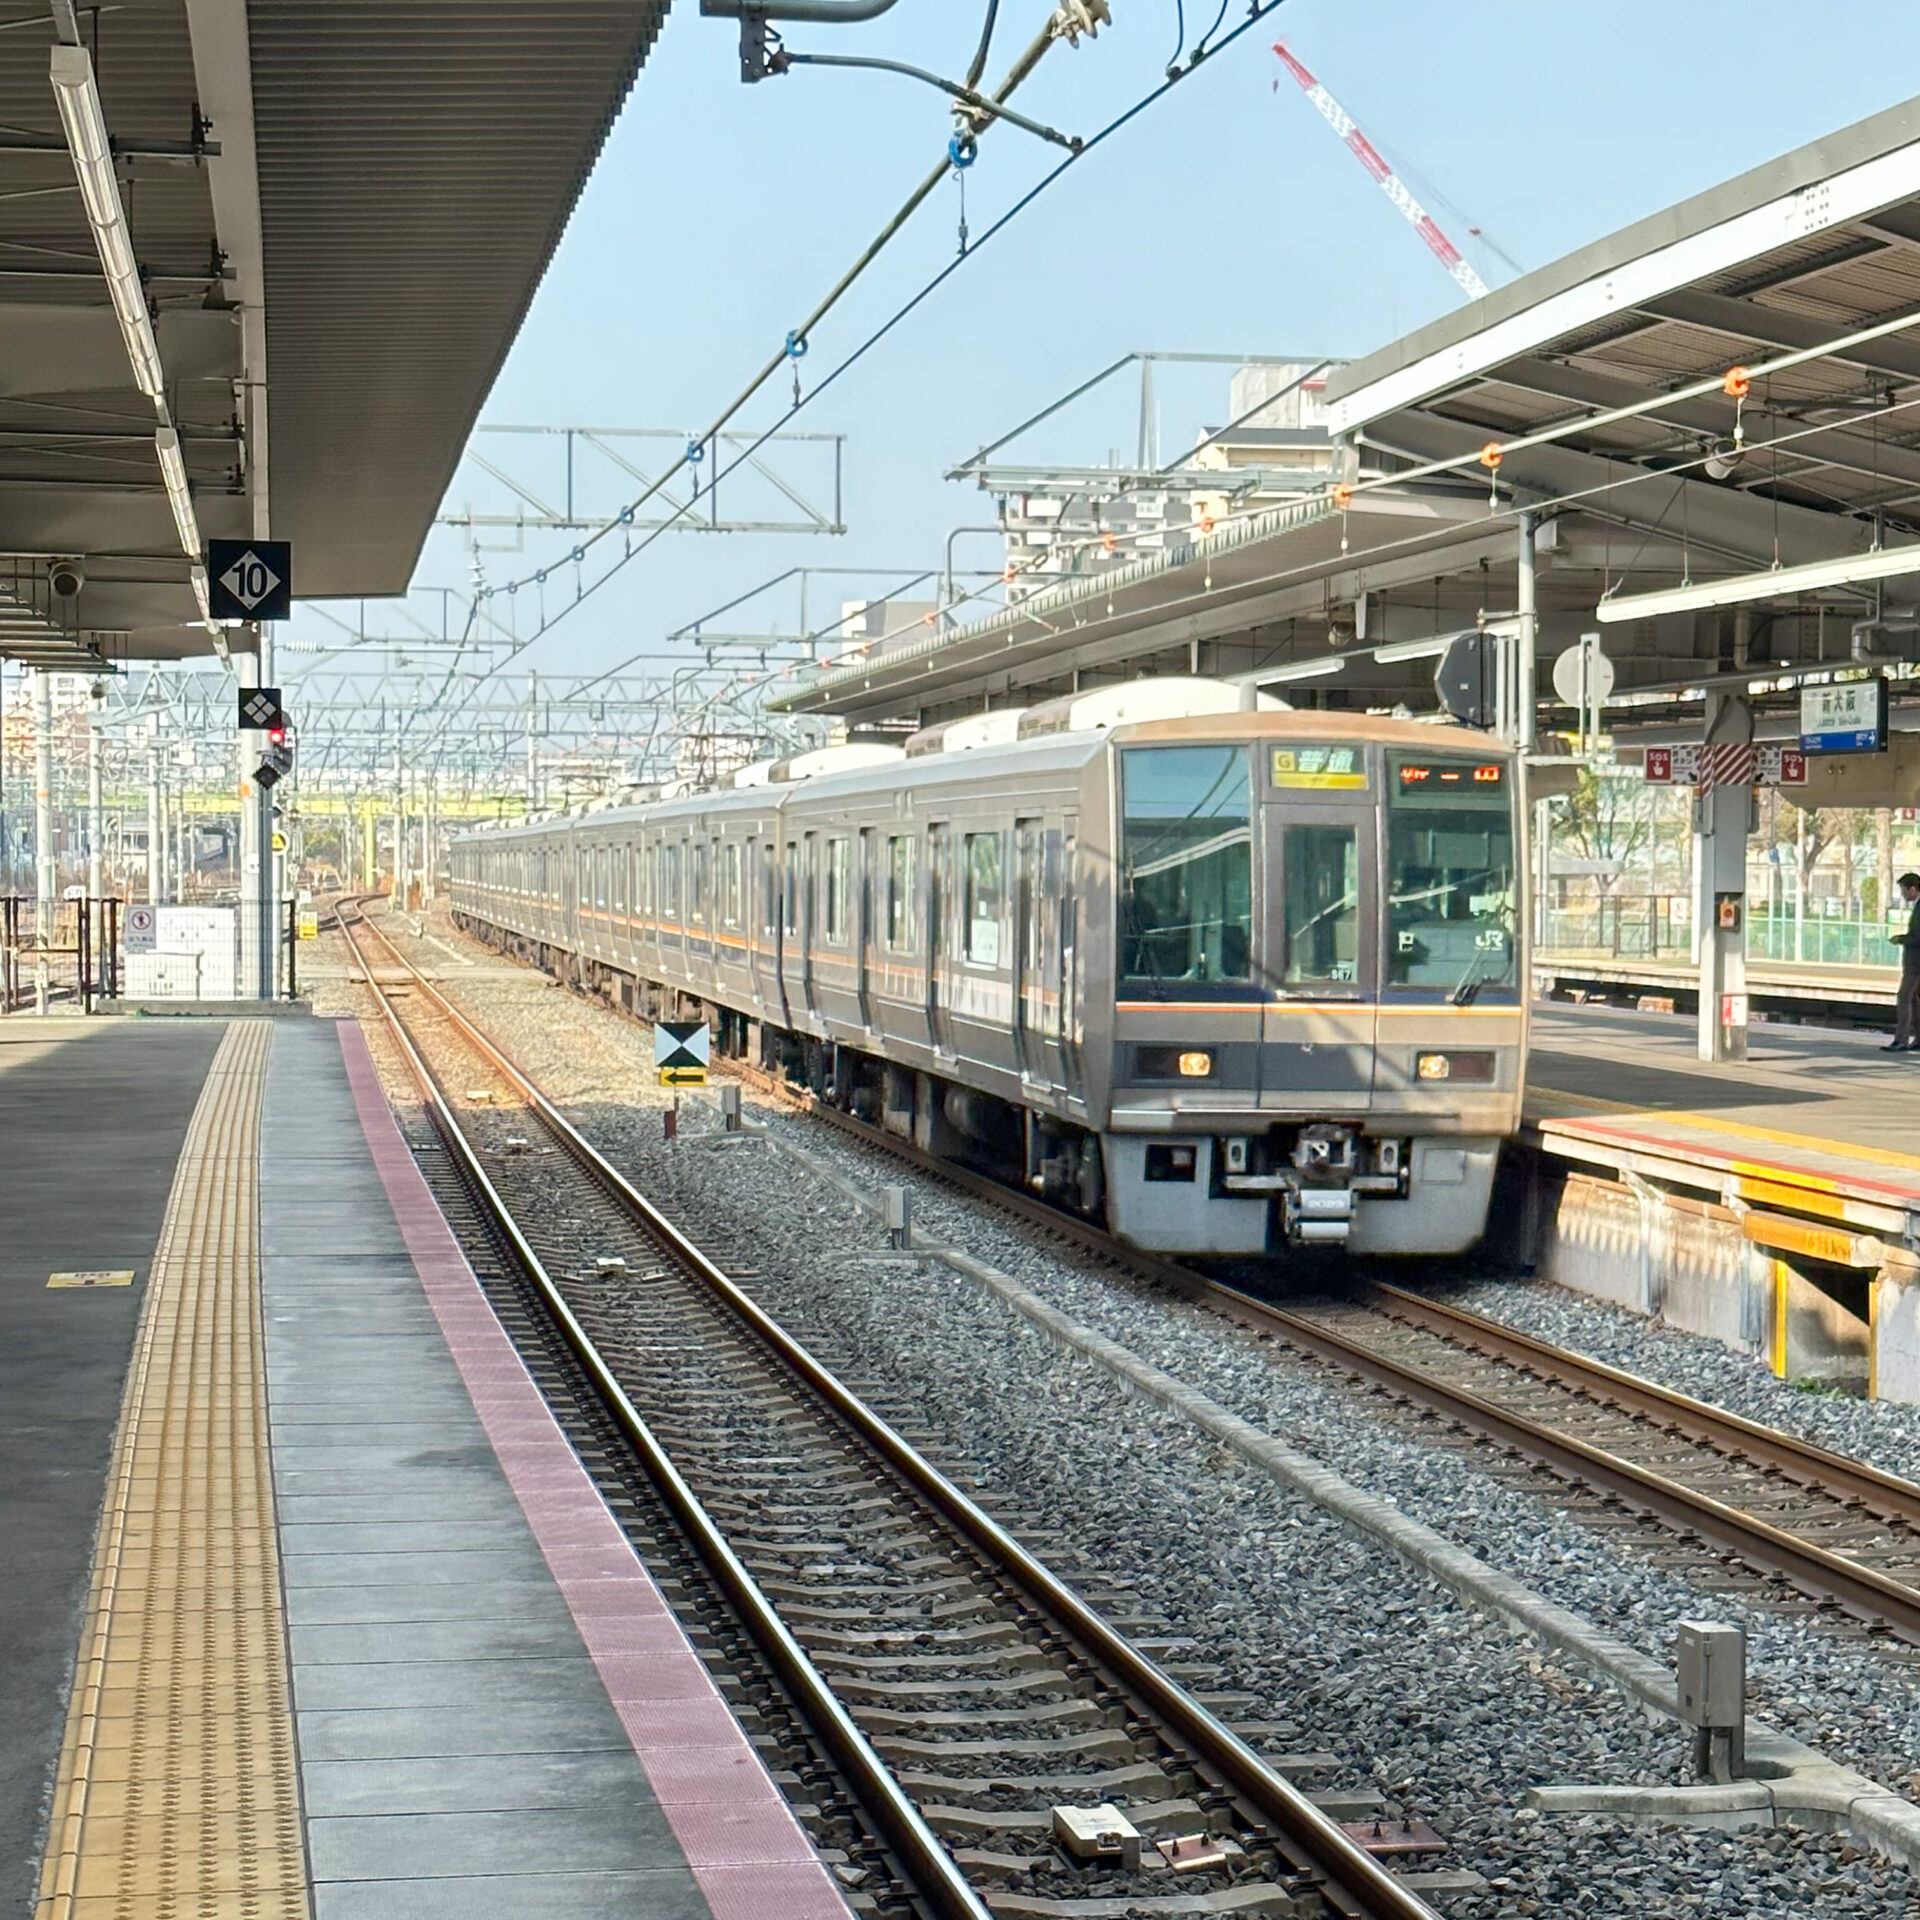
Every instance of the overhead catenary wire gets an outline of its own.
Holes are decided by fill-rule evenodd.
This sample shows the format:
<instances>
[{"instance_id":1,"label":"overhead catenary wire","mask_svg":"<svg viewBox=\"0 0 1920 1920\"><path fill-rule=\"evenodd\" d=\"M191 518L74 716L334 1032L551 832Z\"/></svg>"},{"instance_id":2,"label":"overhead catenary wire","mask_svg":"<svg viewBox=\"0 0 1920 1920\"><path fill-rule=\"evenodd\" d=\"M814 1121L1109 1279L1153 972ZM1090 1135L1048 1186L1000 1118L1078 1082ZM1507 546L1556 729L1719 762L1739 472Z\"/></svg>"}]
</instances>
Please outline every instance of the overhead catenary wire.
<instances>
[{"instance_id":1,"label":"overhead catenary wire","mask_svg":"<svg viewBox=\"0 0 1920 1920\"><path fill-rule=\"evenodd\" d=\"M704 430L690 437L687 450L625 507L615 523L590 535L572 550L575 562L620 526L629 526L636 510L657 496L676 475L704 460L704 449L777 374L806 354L813 331L834 309L949 174L952 162L943 156L799 325L790 331L780 351L771 357ZM988 100L997 108L1029 77L1056 40L1051 17ZM543 585L550 569L543 568L487 593L514 592L529 585ZM975 138L990 128L991 120L962 107ZM715 481L738 468L741 459L715 472ZM677 509L669 524L683 516L687 507ZM754 442L749 454L764 444L764 436Z\"/></svg>"},{"instance_id":2,"label":"overhead catenary wire","mask_svg":"<svg viewBox=\"0 0 1920 1920\"><path fill-rule=\"evenodd\" d=\"M728 462L718 465L709 486L729 476L873 351L957 273L967 261L1014 222L1065 175L1167 95L1190 68L1161 80L1088 138L1080 151L1067 154L1021 195L983 231L968 252L949 261L853 348L823 377ZM581 605L693 509L694 501L677 504L663 522L613 560L602 575L578 589L575 599L553 616L544 617L521 645L530 645ZM917 196L865 253L816 311L824 313L852 283L923 196ZM1223 51L1284 5L1287 0L1254 0L1247 17L1230 31L1213 52ZM783 354L720 420L723 425L786 360ZM1044 50L1044 35L1016 64L1015 75L1023 78ZM658 492L678 466L652 484L642 501ZM586 684L592 685L623 670L618 664ZM944 162L933 177L934 185L948 172ZM615 529L610 527L593 536L597 540Z\"/></svg>"}]
</instances>

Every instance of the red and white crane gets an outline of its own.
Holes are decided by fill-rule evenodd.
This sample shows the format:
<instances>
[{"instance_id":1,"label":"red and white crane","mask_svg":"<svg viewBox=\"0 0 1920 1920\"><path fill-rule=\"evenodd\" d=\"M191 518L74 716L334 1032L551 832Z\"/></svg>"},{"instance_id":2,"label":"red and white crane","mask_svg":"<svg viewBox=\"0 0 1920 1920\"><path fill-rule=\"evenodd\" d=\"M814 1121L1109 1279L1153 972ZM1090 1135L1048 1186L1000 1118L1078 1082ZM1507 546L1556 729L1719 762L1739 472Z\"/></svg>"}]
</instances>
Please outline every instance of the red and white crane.
<instances>
[{"instance_id":1,"label":"red and white crane","mask_svg":"<svg viewBox=\"0 0 1920 1920\"><path fill-rule=\"evenodd\" d=\"M1469 299L1483 298L1490 290L1341 105L1283 42L1276 42L1274 51L1317 109L1413 227Z\"/></svg>"}]
</instances>

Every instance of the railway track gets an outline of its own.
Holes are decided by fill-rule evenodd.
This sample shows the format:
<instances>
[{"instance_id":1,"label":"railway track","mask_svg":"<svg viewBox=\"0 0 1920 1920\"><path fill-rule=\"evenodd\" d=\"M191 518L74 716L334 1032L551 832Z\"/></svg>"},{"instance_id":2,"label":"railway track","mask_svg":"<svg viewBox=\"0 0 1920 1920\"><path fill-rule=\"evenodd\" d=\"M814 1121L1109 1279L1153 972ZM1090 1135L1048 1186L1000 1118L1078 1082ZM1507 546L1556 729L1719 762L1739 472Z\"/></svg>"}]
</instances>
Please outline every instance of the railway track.
<instances>
[{"instance_id":1,"label":"railway track","mask_svg":"<svg viewBox=\"0 0 1920 1920\"><path fill-rule=\"evenodd\" d=\"M748 1069L750 1081L916 1168L1178 1292L1481 1439L1510 1449L1566 1487L1650 1520L1865 1626L1920 1646L1920 1486L1479 1316L1391 1285L1373 1284L1348 1301L1287 1307L1181 1263L1128 1248L1097 1226L978 1171L939 1159L759 1070Z\"/></svg>"},{"instance_id":2,"label":"railway track","mask_svg":"<svg viewBox=\"0 0 1920 1920\"><path fill-rule=\"evenodd\" d=\"M338 920L467 1186L513 1254L609 1416L880 1838L919 1910L935 1915L1114 1920L1119 1916L1351 1914L1361 1920L1436 1920L1425 1901L994 1519L764 1313L732 1274L654 1209L350 901ZM1077 1858L1058 1809L1093 1811L1094 1856Z\"/></svg>"}]
</instances>

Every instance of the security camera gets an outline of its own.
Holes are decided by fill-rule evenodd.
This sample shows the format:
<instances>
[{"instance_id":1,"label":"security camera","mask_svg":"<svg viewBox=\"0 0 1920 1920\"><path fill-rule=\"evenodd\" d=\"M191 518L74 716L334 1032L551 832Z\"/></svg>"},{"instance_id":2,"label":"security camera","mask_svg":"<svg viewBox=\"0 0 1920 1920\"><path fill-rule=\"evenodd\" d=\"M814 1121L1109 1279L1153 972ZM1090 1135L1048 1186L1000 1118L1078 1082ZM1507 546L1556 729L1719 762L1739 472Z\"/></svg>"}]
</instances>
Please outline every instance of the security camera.
<instances>
[{"instance_id":1,"label":"security camera","mask_svg":"<svg viewBox=\"0 0 1920 1920\"><path fill-rule=\"evenodd\" d=\"M70 600L78 596L85 584L84 566L79 559L58 559L51 562L48 569L48 583L53 594L57 599Z\"/></svg>"},{"instance_id":2,"label":"security camera","mask_svg":"<svg viewBox=\"0 0 1920 1920\"><path fill-rule=\"evenodd\" d=\"M1731 440L1717 443L1709 452L1704 462L1704 473L1718 482L1730 478L1743 460L1745 448Z\"/></svg>"}]
</instances>

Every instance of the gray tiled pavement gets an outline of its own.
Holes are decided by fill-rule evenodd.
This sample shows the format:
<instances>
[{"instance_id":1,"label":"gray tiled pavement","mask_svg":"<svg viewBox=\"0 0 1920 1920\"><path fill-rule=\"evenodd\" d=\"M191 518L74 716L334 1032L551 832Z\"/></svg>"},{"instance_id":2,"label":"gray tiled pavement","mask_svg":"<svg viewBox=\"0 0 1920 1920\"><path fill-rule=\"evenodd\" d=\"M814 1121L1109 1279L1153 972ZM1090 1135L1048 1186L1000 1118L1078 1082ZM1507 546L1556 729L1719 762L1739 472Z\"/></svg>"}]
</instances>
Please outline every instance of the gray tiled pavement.
<instances>
[{"instance_id":1,"label":"gray tiled pavement","mask_svg":"<svg viewBox=\"0 0 1920 1920\"><path fill-rule=\"evenodd\" d=\"M466 1395L366 1150L332 1022L277 1023L263 1125L262 1231L270 1417L316 1920L707 1920L708 1910Z\"/></svg>"}]
</instances>

